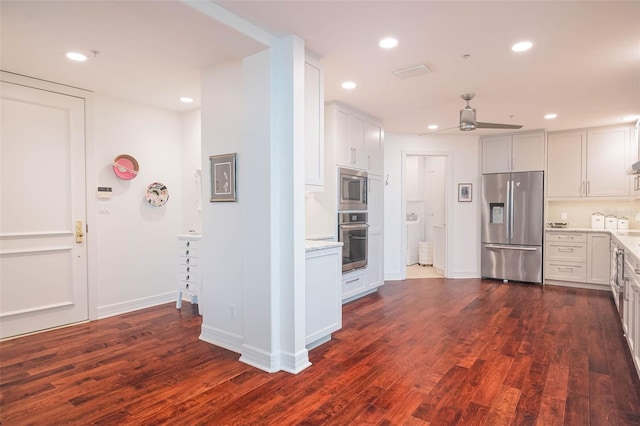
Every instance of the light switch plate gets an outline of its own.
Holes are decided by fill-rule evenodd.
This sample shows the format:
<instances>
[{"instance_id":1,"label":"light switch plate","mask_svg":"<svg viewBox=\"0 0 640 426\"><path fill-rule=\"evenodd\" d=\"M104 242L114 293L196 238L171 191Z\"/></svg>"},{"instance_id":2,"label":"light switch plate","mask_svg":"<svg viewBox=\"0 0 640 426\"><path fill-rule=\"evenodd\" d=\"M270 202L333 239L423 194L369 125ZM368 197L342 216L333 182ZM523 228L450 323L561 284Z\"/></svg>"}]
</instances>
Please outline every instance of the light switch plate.
<instances>
[{"instance_id":1,"label":"light switch plate","mask_svg":"<svg viewBox=\"0 0 640 426\"><path fill-rule=\"evenodd\" d=\"M562 212L564 213L561 213L561 220L567 220L567 216L568 217L566 212Z\"/></svg>"}]
</instances>

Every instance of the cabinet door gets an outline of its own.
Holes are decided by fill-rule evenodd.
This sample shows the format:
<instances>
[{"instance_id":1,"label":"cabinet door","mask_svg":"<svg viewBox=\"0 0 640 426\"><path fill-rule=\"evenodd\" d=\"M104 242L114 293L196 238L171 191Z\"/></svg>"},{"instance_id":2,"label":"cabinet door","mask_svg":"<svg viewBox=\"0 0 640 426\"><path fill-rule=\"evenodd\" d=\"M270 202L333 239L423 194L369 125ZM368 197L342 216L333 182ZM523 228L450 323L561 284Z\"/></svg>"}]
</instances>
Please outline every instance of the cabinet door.
<instances>
[{"instance_id":1,"label":"cabinet door","mask_svg":"<svg viewBox=\"0 0 640 426\"><path fill-rule=\"evenodd\" d=\"M511 162L512 171L518 172L525 171L540 171L544 170L544 164L545 160L544 153L544 133L531 133L515 135L512 136L512 164Z\"/></svg>"},{"instance_id":2,"label":"cabinet door","mask_svg":"<svg viewBox=\"0 0 640 426\"><path fill-rule=\"evenodd\" d=\"M561 133L548 135L547 159L548 197L582 197L585 193L585 174L583 165L586 158L586 132L573 132L571 133Z\"/></svg>"},{"instance_id":3,"label":"cabinet door","mask_svg":"<svg viewBox=\"0 0 640 426\"><path fill-rule=\"evenodd\" d=\"M349 137L351 152L351 159L350 163L353 168L365 169L367 165L365 150L365 121L359 117L351 116L349 122Z\"/></svg>"},{"instance_id":4,"label":"cabinet door","mask_svg":"<svg viewBox=\"0 0 640 426\"><path fill-rule=\"evenodd\" d=\"M587 254L587 283L609 285L609 281L610 275L609 271L610 263L610 254L609 250L610 244L610 235L607 233L588 233Z\"/></svg>"},{"instance_id":5,"label":"cabinet door","mask_svg":"<svg viewBox=\"0 0 640 426\"><path fill-rule=\"evenodd\" d=\"M384 284L383 273L383 235L380 231L375 233L371 232L368 235L368 263L365 275L367 288L373 288Z\"/></svg>"},{"instance_id":6,"label":"cabinet door","mask_svg":"<svg viewBox=\"0 0 640 426\"><path fill-rule=\"evenodd\" d=\"M381 176L369 175L368 178L368 214L369 232L381 232L382 228L383 208L383 181Z\"/></svg>"},{"instance_id":7,"label":"cabinet door","mask_svg":"<svg viewBox=\"0 0 640 426\"><path fill-rule=\"evenodd\" d=\"M587 132L587 179L586 196L623 196L628 195L628 185L629 179L626 173L626 156L628 144L628 128L622 128L612 129Z\"/></svg>"},{"instance_id":8,"label":"cabinet door","mask_svg":"<svg viewBox=\"0 0 640 426\"><path fill-rule=\"evenodd\" d=\"M367 122L366 125L365 142L367 166L367 169L370 174L382 175L383 171L382 128L374 123Z\"/></svg>"},{"instance_id":9,"label":"cabinet door","mask_svg":"<svg viewBox=\"0 0 640 426\"><path fill-rule=\"evenodd\" d=\"M511 169L511 140L512 140L511 136L488 136L482 138L483 171L483 174L509 172Z\"/></svg>"},{"instance_id":10,"label":"cabinet door","mask_svg":"<svg viewBox=\"0 0 640 426\"><path fill-rule=\"evenodd\" d=\"M320 69L308 63L305 63L305 155L306 159L305 164L305 182L307 186L306 190L321 190L324 180L324 156L322 114L321 74Z\"/></svg>"},{"instance_id":11,"label":"cabinet door","mask_svg":"<svg viewBox=\"0 0 640 426\"><path fill-rule=\"evenodd\" d=\"M335 158L336 164L348 167L352 167L351 161L352 155L349 132L350 118L349 114L338 109L334 109L331 116L333 120L332 124L335 152Z\"/></svg>"}]
</instances>

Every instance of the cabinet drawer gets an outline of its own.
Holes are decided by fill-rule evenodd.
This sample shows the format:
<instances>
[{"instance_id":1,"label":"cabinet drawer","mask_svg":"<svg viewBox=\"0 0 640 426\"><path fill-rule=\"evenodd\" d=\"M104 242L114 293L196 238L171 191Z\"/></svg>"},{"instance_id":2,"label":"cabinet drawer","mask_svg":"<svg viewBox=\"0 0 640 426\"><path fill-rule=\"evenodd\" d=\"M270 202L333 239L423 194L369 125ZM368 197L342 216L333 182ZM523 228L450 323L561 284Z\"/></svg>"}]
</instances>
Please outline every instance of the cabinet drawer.
<instances>
[{"instance_id":1,"label":"cabinet drawer","mask_svg":"<svg viewBox=\"0 0 640 426\"><path fill-rule=\"evenodd\" d=\"M179 249L178 253L180 257L198 257L199 251L197 248L182 248L180 249Z\"/></svg>"},{"instance_id":2,"label":"cabinet drawer","mask_svg":"<svg viewBox=\"0 0 640 426\"><path fill-rule=\"evenodd\" d=\"M200 282L200 278L198 273L196 272L179 272L178 275L178 280L187 282L198 283Z\"/></svg>"},{"instance_id":3,"label":"cabinet drawer","mask_svg":"<svg viewBox=\"0 0 640 426\"><path fill-rule=\"evenodd\" d=\"M179 267L191 266L195 266L199 265L199 259L196 257L192 257L181 256L178 260Z\"/></svg>"},{"instance_id":4,"label":"cabinet drawer","mask_svg":"<svg viewBox=\"0 0 640 426\"><path fill-rule=\"evenodd\" d=\"M546 241L563 242L587 242L587 234L583 232L574 232L552 231L546 231Z\"/></svg>"},{"instance_id":5,"label":"cabinet drawer","mask_svg":"<svg viewBox=\"0 0 640 426\"><path fill-rule=\"evenodd\" d=\"M550 241L552 242L547 241L545 248L545 253L546 259L573 262L586 262L587 256L587 248L586 243L556 242Z\"/></svg>"},{"instance_id":6,"label":"cabinet drawer","mask_svg":"<svg viewBox=\"0 0 640 426\"><path fill-rule=\"evenodd\" d=\"M200 284L191 282L180 281L179 284L179 289L184 292L189 292L198 295L200 291Z\"/></svg>"},{"instance_id":7,"label":"cabinet drawer","mask_svg":"<svg viewBox=\"0 0 640 426\"><path fill-rule=\"evenodd\" d=\"M557 261L547 261L545 264L545 276L547 279L577 282L586 282L586 263L559 262Z\"/></svg>"},{"instance_id":8,"label":"cabinet drawer","mask_svg":"<svg viewBox=\"0 0 640 426\"><path fill-rule=\"evenodd\" d=\"M366 283L364 273L356 276L349 276L343 277L342 286L342 295L343 299L359 292L364 291L366 287Z\"/></svg>"},{"instance_id":9,"label":"cabinet drawer","mask_svg":"<svg viewBox=\"0 0 640 426\"><path fill-rule=\"evenodd\" d=\"M178 248L182 251L184 249L198 249L199 247L200 242L198 241L191 241L179 240Z\"/></svg>"}]
</instances>

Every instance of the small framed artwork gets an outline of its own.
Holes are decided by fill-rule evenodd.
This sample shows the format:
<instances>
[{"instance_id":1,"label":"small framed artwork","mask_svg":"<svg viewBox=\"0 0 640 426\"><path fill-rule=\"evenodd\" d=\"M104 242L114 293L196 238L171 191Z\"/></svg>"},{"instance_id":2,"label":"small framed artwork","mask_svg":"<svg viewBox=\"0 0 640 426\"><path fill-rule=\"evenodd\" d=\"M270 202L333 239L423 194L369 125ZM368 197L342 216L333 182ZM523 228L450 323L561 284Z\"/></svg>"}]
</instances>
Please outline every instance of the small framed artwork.
<instances>
[{"instance_id":1,"label":"small framed artwork","mask_svg":"<svg viewBox=\"0 0 640 426\"><path fill-rule=\"evenodd\" d=\"M211 193L210 202L233 202L237 201L236 184L236 153L210 156L211 180Z\"/></svg>"},{"instance_id":2,"label":"small framed artwork","mask_svg":"<svg viewBox=\"0 0 640 426\"><path fill-rule=\"evenodd\" d=\"M459 184L458 185L458 202L471 202L472 200L472 184L470 183L461 183Z\"/></svg>"}]
</instances>

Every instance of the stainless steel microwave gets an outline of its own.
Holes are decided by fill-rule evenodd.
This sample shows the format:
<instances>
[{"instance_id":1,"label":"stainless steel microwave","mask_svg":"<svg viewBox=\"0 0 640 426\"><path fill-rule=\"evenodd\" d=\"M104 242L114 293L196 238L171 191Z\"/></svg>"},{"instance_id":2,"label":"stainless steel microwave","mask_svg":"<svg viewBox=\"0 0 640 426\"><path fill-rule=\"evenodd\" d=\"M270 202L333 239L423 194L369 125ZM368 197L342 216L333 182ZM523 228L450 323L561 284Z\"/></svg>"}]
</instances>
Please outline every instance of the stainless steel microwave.
<instances>
[{"instance_id":1,"label":"stainless steel microwave","mask_svg":"<svg viewBox=\"0 0 640 426\"><path fill-rule=\"evenodd\" d=\"M368 181L367 172L357 170L342 168L338 168L339 202L339 211L367 210L367 189Z\"/></svg>"}]
</instances>

